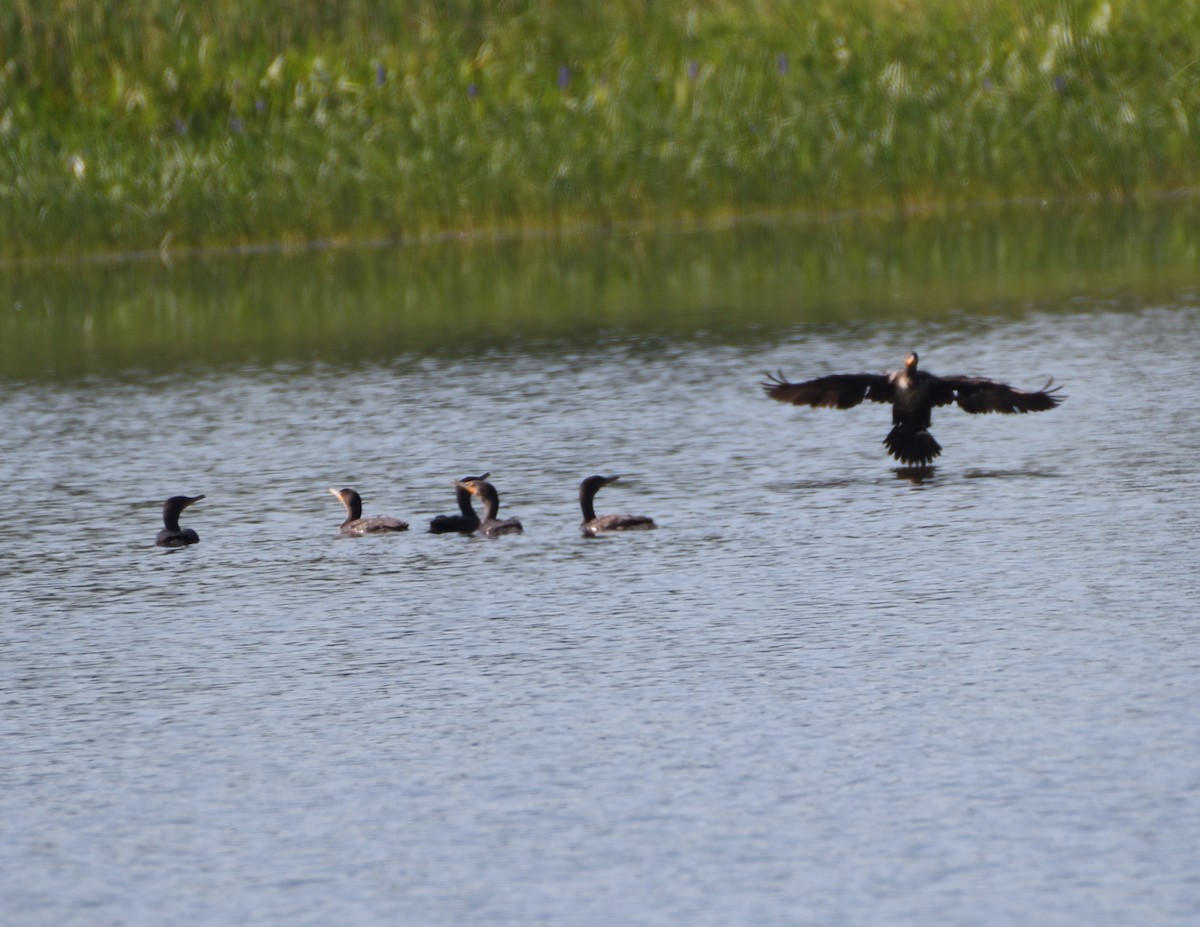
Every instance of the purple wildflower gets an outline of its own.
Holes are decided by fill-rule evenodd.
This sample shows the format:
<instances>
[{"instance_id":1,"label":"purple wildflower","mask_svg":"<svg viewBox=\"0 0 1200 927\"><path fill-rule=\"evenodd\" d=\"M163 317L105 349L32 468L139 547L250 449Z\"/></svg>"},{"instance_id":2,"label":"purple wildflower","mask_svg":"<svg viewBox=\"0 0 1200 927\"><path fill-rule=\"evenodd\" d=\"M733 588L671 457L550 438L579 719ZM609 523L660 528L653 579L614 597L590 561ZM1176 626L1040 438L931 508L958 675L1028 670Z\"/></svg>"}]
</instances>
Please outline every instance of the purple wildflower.
<instances>
[{"instance_id":1,"label":"purple wildflower","mask_svg":"<svg viewBox=\"0 0 1200 927\"><path fill-rule=\"evenodd\" d=\"M467 85L467 94L469 99L473 101L478 97L478 87L473 81Z\"/></svg>"},{"instance_id":2,"label":"purple wildflower","mask_svg":"<svg viewBox=\"0 0 1200 927\"><path fill-rule=\"evenodd\" d=\"M697 61L693 60L689 60L687 63L687 73L690 80L694 81L697 79L699 72L699 65Z\"/></svg>"},{"instance_id":3,"label":"purple wildflower","mask_svg":"<svg viewBox=\"0 0 1200 927\"><path fill-rule=\"evenodd\" d=\"M571 76L570 68L564 64L558 69L557 82L557 86L560 91L565 91L568 87Z\"/></svg>"},{"instance_id":4,"label":"purple wildflower","mask_svg":"<svg viewBox=\"0 0 1200 927\"><path fill-rule=\"evenodd\" d=\"M788 75L790 68L790 64L789 59L786 53L780 53L777 57L777 70L780 75Z\"/></svg>"},{"instance_id":5,"label":"purple wildflower","mask_svg":"<svg viewBox=\"0 0 1200 927\"><path fill-rule=\"evenodd\" d=\"M242 134L244 127L243 120L239 117L234 117L230 120L229 127L233 134Z\"/></svg>"},{"instance_id":6,"label":"purple wildflower","mask_svg":"<svg viewBox=\"0 0 1200 927\"><path fill-rule=\"evenodd\" d=\"M385 84L387 77L387 72L385 67L382 63L378 63L375 72L375 83L376 87L381 87Z\"/></svg>"}]
</instances>

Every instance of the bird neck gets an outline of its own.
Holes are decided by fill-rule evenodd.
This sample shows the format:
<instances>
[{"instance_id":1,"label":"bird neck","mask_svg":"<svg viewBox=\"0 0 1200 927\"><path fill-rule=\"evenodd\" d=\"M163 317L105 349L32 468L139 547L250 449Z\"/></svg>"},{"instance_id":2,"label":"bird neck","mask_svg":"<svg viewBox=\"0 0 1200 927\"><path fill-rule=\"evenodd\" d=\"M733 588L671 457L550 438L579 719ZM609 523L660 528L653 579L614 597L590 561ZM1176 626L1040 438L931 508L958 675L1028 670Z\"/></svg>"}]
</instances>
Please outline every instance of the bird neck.
<instances>
[{"instance_id":1,"label":"bird neck","mask_svg":"<svg viewBox=\"0 0 1200 927\"><path fill-rule=\"evenodd\" d=\"M461 513L468 518L478 519L472 504L472 496L468 491L461 488L456 488L456 499Z\"/></svg>"},{"instance_id":2,"label":"bird neck","mask_svg":"<svg viewBox=\"0 0 1200 927\"><path fill-rule=\"evenodd\" d=\"M583 519L585 523L595 519L594 498L599 487L587 485L580 488L580 503Z\"/></svg>"},{"instance_id":3,"label":"bird neck","mask_svg":"<svg viewBox=\"0 0 1200 927\"><path fill-rule=\"evenodd\" d=\"M489 485L484 487L481 491L481 496L484 502L485 512L485 520L496 520L500 505L498 494L494 488Z\"/></svg>"},{"instance_id":4,"label":"bird neck","mask_svg":"<svg viewBox=\"0 0 1200 927\"><path fill-rule=\"evenodd\" d=\"M180 530L179 520L180 516L180 510L173 506L165 506L163 512L163 518L164 526L168 529L176 532Z\"/></svg>"}]
</instances>

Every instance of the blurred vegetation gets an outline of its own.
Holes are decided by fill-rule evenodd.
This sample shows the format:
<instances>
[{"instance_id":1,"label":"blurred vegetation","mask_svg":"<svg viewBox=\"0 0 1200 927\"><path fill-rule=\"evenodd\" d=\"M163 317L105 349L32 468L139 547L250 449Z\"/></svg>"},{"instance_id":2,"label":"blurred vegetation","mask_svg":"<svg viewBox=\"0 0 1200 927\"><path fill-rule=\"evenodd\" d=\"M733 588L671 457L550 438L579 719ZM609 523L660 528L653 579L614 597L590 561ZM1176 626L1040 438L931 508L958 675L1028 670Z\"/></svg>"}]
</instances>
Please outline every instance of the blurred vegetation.
<instances>
[{"instance_id":1,"label":"blurred vegetation","mask_svg":"<svg viewBox=\"0 0 1200 927\"><path fill-rule=\"evenodd\" d=\"M1200 150L1190 125L1200 121L1200 0L844 0L662 3L622 0L593 4L416 0L412 2L184 0L11 0L0 9L0 253L9 257L269 242L419 238L461 232L550 230L577 223L682 222L757 211L924 206L1013 199L1092 195L1123 198L1200 185Z\"/></svg>"}]
</instances>

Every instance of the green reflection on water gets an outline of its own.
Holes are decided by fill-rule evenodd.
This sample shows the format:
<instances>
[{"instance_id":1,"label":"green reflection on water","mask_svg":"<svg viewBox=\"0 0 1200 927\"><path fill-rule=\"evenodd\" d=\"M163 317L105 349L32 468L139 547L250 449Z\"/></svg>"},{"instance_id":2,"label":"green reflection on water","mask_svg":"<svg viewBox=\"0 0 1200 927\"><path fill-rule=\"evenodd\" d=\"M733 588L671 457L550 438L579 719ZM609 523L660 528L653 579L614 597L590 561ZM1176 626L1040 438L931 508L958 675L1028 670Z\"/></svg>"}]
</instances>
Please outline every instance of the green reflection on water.
<instances>
[{"instance_id":1,"label":"green reflection on water","mask_svg":"<svg viewBox=\"0 0 1200 927\"><path fill-rule=\"evenodd\" d=\"M552 241L442 244L313 253L179 259L168 266L151 261L7 270L0 282L0 377L27 380L154 374L183 369L284 363L347 363L444 354L479 354L496 348L553 349L590 343L601 333L744 341L771 339L797 325L931 319L951 313L1003 315L1077 308L1082 298L1134 304L1196 291L1200 222L1190 201L1153 208L1082 208L1066 211L1033 207L923 219L869 216L788 224L748 224L720 231L590 235Z\"/></svg>"}]
</instances>

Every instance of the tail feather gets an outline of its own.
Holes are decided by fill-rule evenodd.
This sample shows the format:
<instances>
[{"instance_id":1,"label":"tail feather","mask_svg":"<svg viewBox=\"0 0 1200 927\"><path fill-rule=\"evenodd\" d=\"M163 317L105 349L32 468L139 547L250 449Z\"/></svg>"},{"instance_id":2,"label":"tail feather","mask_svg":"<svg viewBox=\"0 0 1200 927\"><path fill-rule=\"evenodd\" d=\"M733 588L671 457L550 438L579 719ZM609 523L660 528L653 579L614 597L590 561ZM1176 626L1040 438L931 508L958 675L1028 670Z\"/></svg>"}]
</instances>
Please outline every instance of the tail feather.
<instances>
[{"instance_id":1,"label":"tail feather","mask_svg":"<svg viewBox=\"0 0 1200 927\"><path fill-rule=\"evenodd\" d=\"M941 446L926 429L907 426L898 423L889 433L883 442L892 456L903 463L919 466L928 464L941 453Z\"/></svg>"}]
</instances>

